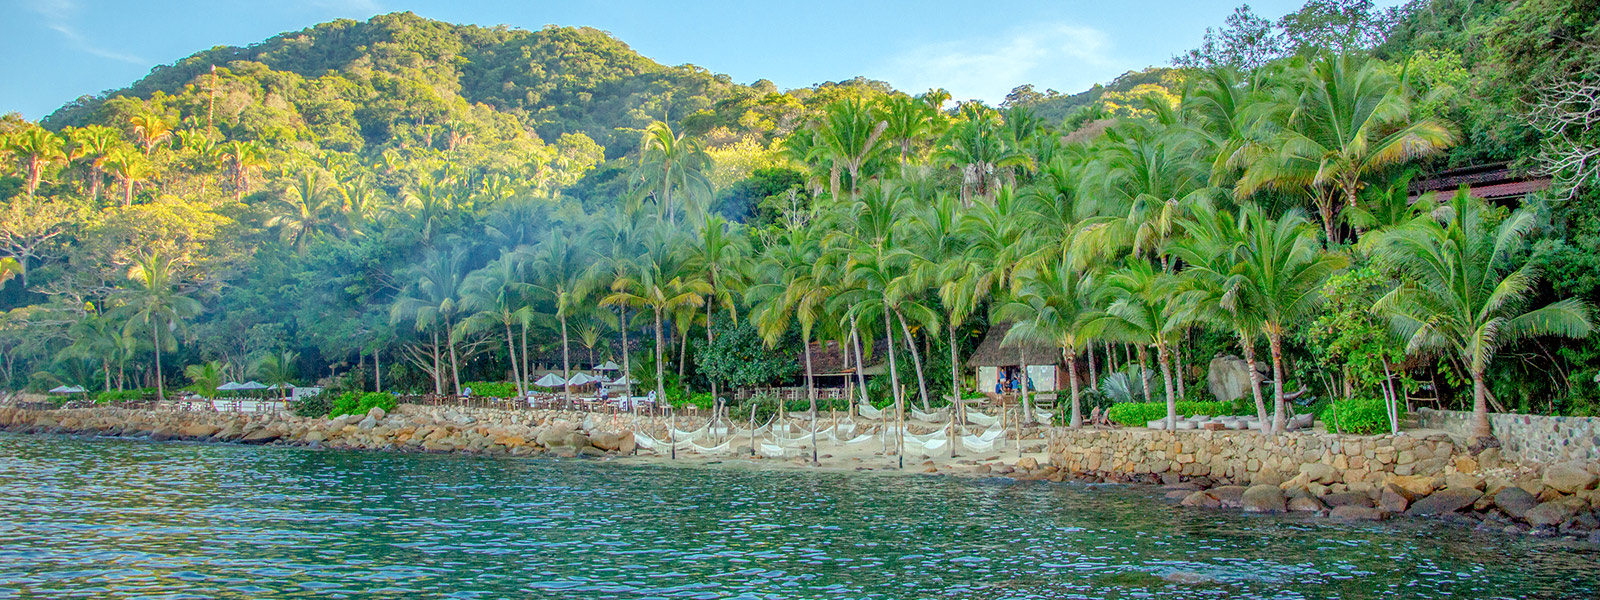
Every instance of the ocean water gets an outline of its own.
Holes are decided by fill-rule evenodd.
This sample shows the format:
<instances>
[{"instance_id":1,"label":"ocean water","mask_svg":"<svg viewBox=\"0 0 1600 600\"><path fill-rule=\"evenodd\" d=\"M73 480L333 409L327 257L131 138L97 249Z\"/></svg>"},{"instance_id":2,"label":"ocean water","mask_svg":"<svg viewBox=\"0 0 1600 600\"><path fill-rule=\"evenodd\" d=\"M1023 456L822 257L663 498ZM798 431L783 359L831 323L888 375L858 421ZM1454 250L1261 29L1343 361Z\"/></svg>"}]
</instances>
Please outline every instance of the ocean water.
<instances>
[{"instance_id":1,"label":"ocean water","mask_svg":"<svg viewBox=\"0 0 1600 600\"><path fill-rule=\"evenodd\" d=\"M1476 533L1456 526L1407 520L1376 524L1348 524L1297 516L1256 516L1184 509L1163 501L1152 488L907 476L626 464L617 462L371 453L0 434L0 598L1485 598L1600 598L1600 548L1579 542Z\"/></svg>"}]
</instances>

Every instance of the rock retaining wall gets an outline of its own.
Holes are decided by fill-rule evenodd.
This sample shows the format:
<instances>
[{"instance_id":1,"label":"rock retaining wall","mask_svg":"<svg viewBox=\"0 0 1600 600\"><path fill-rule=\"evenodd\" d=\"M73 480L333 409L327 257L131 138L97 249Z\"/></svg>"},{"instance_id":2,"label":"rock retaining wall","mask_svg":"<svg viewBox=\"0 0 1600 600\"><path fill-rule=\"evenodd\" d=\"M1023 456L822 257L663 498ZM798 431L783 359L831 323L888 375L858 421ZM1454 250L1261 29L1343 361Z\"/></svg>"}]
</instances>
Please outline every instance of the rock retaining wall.
<instances>
[{"instance_id":1,"label":"rock retaining wall","mask_svg":"<svg viewBox=\"0 0 1600 600\"><path fill-rule=\"evenodd\" d=\"M1490 418L1493 433L1500 441L1507 459L1528 463L1553 464L1574 460L1600 464L1600 417L1571 417L1491 413ZM1436 410L1421 407L1416 413L1421 427L1446 431L1454 435L1464 437L1468 435L1470 412Z\"/></svg>"},{"instance_id":2,"label":"rock retaining wall","mask_svg":"<svg viewBox=\"0 0 1600 600\"><path fill-rule=\"evenodd\" d=\"M1292 433L1279 436L1265 436L1255 432L1234 431L1062 430L1053 435L1050 445L1050 463L1074 473L1124 480L1145 478L1166 480L1203 478L1216 483L1246 484L1264 481L1281 482L1299 475L1302 465L1325 465L1336 471L1336 483L1372 486L1381 483L1387 475L1412 476L1440 476L1457 471L1476 472L1480 466L1447 436L1357 436L1308 433Z\"/></svg>"}]
</instances>

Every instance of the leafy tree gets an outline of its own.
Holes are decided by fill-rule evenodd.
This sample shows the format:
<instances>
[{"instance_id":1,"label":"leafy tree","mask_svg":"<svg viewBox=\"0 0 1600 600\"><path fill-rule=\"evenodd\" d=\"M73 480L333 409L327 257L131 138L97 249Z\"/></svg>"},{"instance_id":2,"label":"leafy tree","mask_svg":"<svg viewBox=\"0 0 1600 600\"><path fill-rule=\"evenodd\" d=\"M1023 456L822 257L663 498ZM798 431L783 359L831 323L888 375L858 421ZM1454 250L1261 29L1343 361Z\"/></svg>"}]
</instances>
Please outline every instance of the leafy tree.
<instances>
[{"instance_id":1,"label":"leafy tree","mask_svg":"<svg viewBox=\"0 0 1600 600\"><path fill-rule=\"evenodd\" d=\"M160 253L154 253L141 258L128 272L129 287L121 291L120 317L126 321L125 333L130 336L139 329L145 329L151 339L158 399L164 400L164 375L161 365L161 352L176 346L176 332L186 320L199 315L203 310L201 303L191 296L192 292L180 286L177 277L181 274L175 260Z\"/></svg>"}]
</instances>

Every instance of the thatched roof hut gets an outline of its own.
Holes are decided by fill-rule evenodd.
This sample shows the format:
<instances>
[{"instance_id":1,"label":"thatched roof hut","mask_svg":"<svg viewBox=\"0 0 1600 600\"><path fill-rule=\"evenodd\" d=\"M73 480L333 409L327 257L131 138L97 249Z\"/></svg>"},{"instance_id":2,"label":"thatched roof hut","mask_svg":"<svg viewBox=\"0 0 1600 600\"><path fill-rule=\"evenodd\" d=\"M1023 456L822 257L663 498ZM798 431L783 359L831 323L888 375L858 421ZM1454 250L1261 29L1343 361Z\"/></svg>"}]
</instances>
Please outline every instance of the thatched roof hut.
<instances>
[{"instance_id":1,"label":"thatched roof hut","mask_svg":"<svg viewBox=\"0 0 1600 600\"><path fill-rule=\"evenodd\" d=\"M969 367L1014 367L1019 365L1019 348L1015 345L1002 345L1005 335L1010 331L1012 323L998 323L991 326L982 341L966 362ZM1027 341L1024 346L1029 365L1047 365L1059 362L1060 350L1050 345Z\"/></svg>"}]
</instances>

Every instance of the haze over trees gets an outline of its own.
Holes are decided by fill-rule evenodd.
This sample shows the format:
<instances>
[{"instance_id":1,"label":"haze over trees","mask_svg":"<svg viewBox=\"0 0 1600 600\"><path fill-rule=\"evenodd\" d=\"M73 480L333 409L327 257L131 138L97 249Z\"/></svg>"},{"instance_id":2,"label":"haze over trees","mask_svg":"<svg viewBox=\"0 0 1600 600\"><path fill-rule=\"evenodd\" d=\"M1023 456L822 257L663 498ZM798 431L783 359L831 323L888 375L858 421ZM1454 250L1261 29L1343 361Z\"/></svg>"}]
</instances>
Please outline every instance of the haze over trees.
<instances>
[{"instance_id":1,"label":"haze over trees","mask_svg":"<svg viewBox=\"0 0 1600 600\"><path fill-rule=\"evenodd\" d=\"M846 368L884 363L884 373L853 376L875 404L938 406L967 383L964 360L992 323L1014 323L1005 348L1049 345L1070 374L1071 417L1120 397L1113 382L1158 402L1205 398L1204 364L1224 352L1270 364L1246 407L1279 424L1297 402L1400 394L1439 399L1440 406L1584 415L1600 412L1600 357L1589 308L1600 299L1595 121L1600 9L1579 0L1421 1L1381 12L1364 0L1316 0L1274 23L1241 8L1171 68L1152 68L1075 95L1019 86L1000 107L953 101L945 90L902 91L862 78L781 91L765 80L744 85L692 65L660 66L600 30L550 27L539 31L444 24L403 13L319 25L244 48L213 48L157 70L126 89L78 99L35 124L12 115L0 120L0 252L9 281L0 296L0 377L8 388L42 390L66 381L94 389L169 388L249 375L351 388L451 394L476 381L505 381L526 390L533 368L613 359L662 396L706 406L735 386L818 385L814 351L827 345ZM1407 182L1453 167L1497 162L1554 179L1552 189L1509 204L1450 197L1411 199ZM1362 330L1385 348L1381 364L1360 363L1337 332Z\"/></svg>"}]
</instances>

